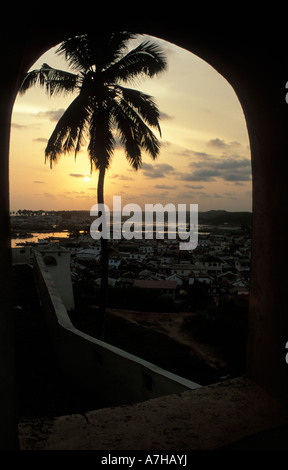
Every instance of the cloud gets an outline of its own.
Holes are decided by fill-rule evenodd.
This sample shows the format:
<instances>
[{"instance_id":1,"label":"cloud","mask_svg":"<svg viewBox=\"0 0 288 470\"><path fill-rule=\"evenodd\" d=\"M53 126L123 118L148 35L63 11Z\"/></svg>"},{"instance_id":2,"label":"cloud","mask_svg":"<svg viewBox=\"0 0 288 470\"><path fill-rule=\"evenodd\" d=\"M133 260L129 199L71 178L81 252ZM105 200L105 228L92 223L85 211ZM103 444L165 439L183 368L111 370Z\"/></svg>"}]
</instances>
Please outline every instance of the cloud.
<instances>
[{"instance_id":1,"label":"cloud","mask_svg":"<svg viewBox=\"0 0 288 470\"><path fill-rule=\"evenodd\" d=\"M208 156L200 160L190 162L189 164L190 172L179 174L178 178L183 181L197 182L200 181L207 182L216 181L218 178L223 180L237 183L251 180L251 162L248 158L240 156L236 154L232 155L227 155L223 154L220 156Z\"/></svg>"},{"instance_id":2,"label":"cloud","mask_svg":"<svg viewBox=\"0 0 288 470\"><path fill-rule=\"evenodd\" d=\"M48 139L46 138L39 137L32 140L36 142L41 142L46 143Z\"/></svg>"},{"instance_id":3,"label":"cloud","mask_svg":"<svg viewBox=\"0 0 288 470\"><path fill-rule=\"evenodd\" d=\"M225 159L222 160L217 163L217 168L223 170L232 170L242 168L248 168L250 169L251 164L249 160L246 158L239 158L237 156L224 160Z\"/></svg>"},{"instance_id":4,"label":"cloud","mask_svg":"<svg viewBox=\"0 0 288 470\"><path fill-rule=\"evenodd\" d=\"M202 185L193 185L185 184L184 186L189 189L193 190L200 189L204 189L204 186Z\"/></svg>"},{"instance_id":5,"label":"cloud","mask_svg":"<svg viewBox=\"0 0 288 470\"><path fill-rule=\"evenodd\" d=\"M134 178L124 175L114 174L115 175L111 175L111 178L120 179L118 180L127 181L134 181Z\"/></svg>"},{"instance_id":6,"label":"cloud","mask_svg":"<svg viewBox=\"0 0 288 470\"><path fill-rule=\"evenodd\" d=\"M244 182L251 181L251 159L245 156L239 154L239 151L244 150L239 142L234 141L228 143L219 138L208 140L207 146L214 150L211 154L204 151L197 151L190 149L183 149L180 151L180 155L189 157L189 170L185 173L178 173L177 178L183 181L194 182L212 182L220 179L238 184ZM245 149L244 154L246 153L247 149Z\"/></svg>"},{"instance_id":7,"label":"cloud","mask_svg":"<svg viewBox=\"0 0 288 470\"><path fill-rule=\"evenodd\" d=\"M207 145L210 147L221 149L225 149L229 147L230 146L221 139L217 138L214 139L210 139L212 140L208 141Z\"/></svg>"},{"instance_id":8,"label":"cloud","mask_svg":"<svg viewBox=\"0 0 288 470\"><path fill-rule=\"evenodd\" d=\"M174 116L172 116L164 112L160 112L160 119L163 120L169 120L174 119Z\"/></svg>"},{"instance_id":9,"label":"cloud","mask_svg":"<svg viewBox=\"0 0 288 470\"><path fill-rule=\"evenodd\" d=\"M192 149L184 148L182 148L176 152L176 155L179 156L189 158L191 159L195 157L198 158L213 158L213 155L203 151L196 151Z\"/></svg>"},{"instance_id":10,"label":"cloud","mask_svg":"<svg viewBox=\"0 0 288 470\"><path fill-rule=\"evenodd\" d=\"M239 151L241 151L241 147L242 147L240 143L236 141L230 142L228 143L221 139L216 138L210 140L205 144L213 150L214 150L211 154L204 151L187 150L187 149L183 150L183 154L194 156L199 158L208 159L215 158L216 153L221 150L221 159L223 155L228 156L238 155ZM247 150L245 147L245 154Z\"/></svg>"},{"instance_id":11,"label":"cloud","mask_svg":"<svg viewBox=\"0 0 288 470\"><path fill-rule=\"evenodd\" d=\"M79 194L85 194L85 192L83 191L78 191L72 190L74 191L65 191L64 194L69 194L69 195L71 194L73 195L76 194L74 195Z\"/></svg>"},{"instance_id":12,"label":"cloud","mask_svg":"<svg viewBox=\"0 0 288 470\"><path fill-rule=\"evenodd\" d=\"M37 116L47 118L51 121L58 121L63 114L65 110L66 109L61 108L60 109L54 110L50 110L37 113Z\"/></svg>"},{"instance_id":13,"label":"cloud","mask_svg":"<svg viewBox=\"0 0 288 470\"><path fill-rule=\"evenodd\" d=\"M251 179L250 171L246 175L244 172L238 171L233 172L235 173L226 174L224 178L226 181L236 182L243 181L250 181Z\"/></svg>"},{"instance_id":14,"label":"cloud","mask_svg":"<svg viewBox=\"0 0 288 470\"><path fill-rule=\"evenodd\" d=\"M218 171L214 169L204 168L205 169L196 170L189 174L190 173L184 173L180 175L180 179L184 181L205 181L203 182L211 181L215 181L215 177L217 177L221 176L221 172Z\"/></svg>"},{"instance_id":15,"label":"cloud","mask_svg":"<svg viewBox=\"0 0 288 470\"><path fill-rule=\"evenodd\" d=\"M170 142L166 140L165 141L163 140L161 141L161 145L162 149L163 147L167 148L165 147L171 147L173 144Z\"/></svg>"},{"instance_id":16,"label":"cloud","mask_svg":"<svg viewBox=\"0 0 288 470\"><path fill-rule=\"evenodd\" d=\"M237 183L251 181L251 160L246 157L238 155L237 153L231 154L222 153L222 155L214 155L203 152L196 152L190 149L190 155L195 157L188 163L188 171L184 172L176 171L173 166L165 163L152 165L145 162L142 167L143 175L148 178L155 179L173 176L178 180L189 182L213 182L219 179L229 182ZM160 189L175 189L169 186L167 188L162 185L156 185L155 188ZM189 189L202 189L202 186L190 186Z\"/></svg>"},{"instance_id":17,"label":"cloud","mask_svg":"<svg viewBox=\"0 0 288 470\"><path fill-rule=\"evenodd\" d=\"M153 166L152 164L143 163L142 168L143 174L148 178L163 178L167 176L175 173L175 171L174 167L168 164L162 163L164 164L157 164Z\"/></svg>"},{"instance_id":18,"label":"cloud","mask_svg":"<svg viewBox=\"0 0 288 470\"><path fill-rule=\"evenodd\" d=\"M239 142L235 141L227 143L223 139L217 138L213 139L212 139L207 142L207 146L210 147L217 149L224 150L230 150L233 148L241 147L241 145Z\"/></svg>"},{"instance_id":19,"label":"cloud","mask_svg":"<svg viewBox=\"0 0 288 470\"><path fill-rule=\"evenodd\" d=\"M177 188L177 186L161 185L160 183L159 185L155 185L154 188L157 189L172 190Z\"/></svg>"},{"instance_id":20,"label":"cloud","mask_svg":"<svg viewBox=\"0 0 288 470\"><path fill-rule=\"evenodd\" d=\"M192 151L192 154L197 157L204 158L210 158L213 156L210 154L205 153L207 152Z\"/></svg>"},{"instance_id":21,"label":"cloud","mask_svg":"<svg viewBox=\"0 0 288 470\"><path fill-rule=\"evenodd\" d=\"M83 199L90 200L94 198L94 196L90 194L88 194L84 191L78 191L72 190L74 191L66 191L60 194L58 194L59 197L73 200L74 199Z\"/></svg>"},{"instance_id":22,"label":"cloud","mask_svg":"<svg viewBox=\"0 0 288 470\"><path fill-rule=\"evenodd\" d=\"M13 122L11 123L11 127L12 127L16 129L24 129L28 127L27 125L23 125Z\"/></svg>"},{"instance_id":23,"label":"cloud","mask_svg":"<svg viewBox=\"0 0 288 470\"><path fill-rule=\"evenodd\" d=\"M77 178L82 178L86 176L87 175L76 173L70 173L69 176Z\"/></svg>"},{"instance_id":24,"label":"cloud","mask_svg":"<svg viewBox=\"0 0 288 470\"><path fill-rule=\"evenodd\" d=\"M40 184L45 184L43 183L45 182L36 180L34 181L33 182L33 183Z\"/></svg>"},{"instance_id":25,"label":"cloud","mask_svg":"<svg viewBox=\"0 0 288 470\"><path fill-rule=\"evenodd\" d=\"M176 196L177 198L189 200L194 199L196 203L197 198L211 198L212 196L211 194L203 191L194 191L190 190L192 191L183 191L179 192Z\"/></svg>"}]
</instances>

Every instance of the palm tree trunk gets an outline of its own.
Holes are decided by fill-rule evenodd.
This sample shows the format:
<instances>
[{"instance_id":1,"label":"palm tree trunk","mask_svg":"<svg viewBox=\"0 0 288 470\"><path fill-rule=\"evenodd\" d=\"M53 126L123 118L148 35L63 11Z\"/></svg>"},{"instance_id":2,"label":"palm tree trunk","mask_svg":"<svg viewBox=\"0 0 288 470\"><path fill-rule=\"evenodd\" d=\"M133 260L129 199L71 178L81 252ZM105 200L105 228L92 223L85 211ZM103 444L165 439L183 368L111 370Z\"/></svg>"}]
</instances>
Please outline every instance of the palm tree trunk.
<instances>
[{"instance_id":1,"label":"palm tree trunk","mask_svg":"<svg viewBox=\"0 0 288 470\"><path fill-rule=\"evenodd\" d=\"M105 324L106 305L107 301L108 277L108 244L107 239L101 237L101 277L100 294L98 312L97 325L98 335L100 339L104 340ZM98 182L97 195L98 204L104 204L104 188L105 168L100 167L99 172Z\"/></svg>"}]
</instances>

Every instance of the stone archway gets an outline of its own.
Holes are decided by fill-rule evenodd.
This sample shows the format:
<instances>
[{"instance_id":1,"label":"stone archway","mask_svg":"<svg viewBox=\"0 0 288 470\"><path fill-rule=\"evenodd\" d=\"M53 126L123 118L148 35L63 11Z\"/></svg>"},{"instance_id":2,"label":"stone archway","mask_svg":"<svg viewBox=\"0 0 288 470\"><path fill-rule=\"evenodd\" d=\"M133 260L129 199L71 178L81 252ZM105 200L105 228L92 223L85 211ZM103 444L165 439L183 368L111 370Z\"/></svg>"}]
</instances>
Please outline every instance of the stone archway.
<instances>
[{"instance_id":1,"label":"stone archway","mask_svg":"<svg viewBox=\"0 0 288 470\"><path fill-rule=\"evenodd\" d=\"M245 37L236 29L210 30L210 35L205 31L192 30L190 22L182 20L179 28L175 26L173 15L163 23L155 23L142 19L126 21L120 26L167 40L185 48L205 60L224 76L234 89L241 103L247 123L251 149L253 184L253 227L250 302L249 338L247 362L247 373L280 401L286 403L288 395L288 366L285 361L286 352L285 348L288 340L287 289L287 274L285 261L288 251L286 237L288 226L288 217L285 205L288 198L288 187L286 179L288 144L287 134L288 124L288 108L285 99L285 86L288 76L288 65L280 51L281 36L268 37L265 28L255 32L255 28L245 31ZM18 87L24 74L40 55L67 35L89 30L87 22L80 29L76 21L55 26L52 32L42 24L41 31L34 29L32 19L18 28L2 58L5 70L1 77L0 98L0 249L1 268L0 273L0 296L1 318L0 348L1 358L0 368L1 394L0 420L2 427L0 434L1 449L15 448L17 439L17 429L15 411L15 399L13 321L10 308L10 293L9 204L9 143L11 114ZM267 50L274 52L267 61ZM8 39L4 36L3 41L8 44Z\"/></svg>"}]
</instances>

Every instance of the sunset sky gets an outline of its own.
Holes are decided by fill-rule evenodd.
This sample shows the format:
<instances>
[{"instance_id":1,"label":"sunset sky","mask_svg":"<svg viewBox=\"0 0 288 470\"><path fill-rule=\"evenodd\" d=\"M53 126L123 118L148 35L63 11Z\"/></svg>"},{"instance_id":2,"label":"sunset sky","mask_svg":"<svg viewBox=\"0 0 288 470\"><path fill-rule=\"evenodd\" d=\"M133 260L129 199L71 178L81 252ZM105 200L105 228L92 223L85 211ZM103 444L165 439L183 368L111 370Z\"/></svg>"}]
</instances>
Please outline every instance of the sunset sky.
<instances>
[{"instance_id":1,"label":"sunset sky","mask_svg":"<svg viewBox=\"0 0 288 470\"><path fill-rule=\"evenodd\" d=\"M116 149L112 164L106 175L105 186L105 201L112 209L112 195L122 196L122 205L132 202L143 206L147 203L199 204L199 210L224 209L231 211L251 210L252 203L251 186L251 162L248 136L243 112L233 89L212 67L194 55L167 42L153 38L164 49L168 62L168 70L157 78L141 80L135 87L154 96L161 113L162 147L157 161L153 162L148 155L144 155L142 169L137 172L131 169L121 149ZM63 98L49 98L42 88L34 88L15 100L12 122L10 153L10 210L26 209L39 210L90 210L96 199L97 172L90 175L90 162L84 147L75 162L74 155L63 156L51 171L49 163L44 164L44 151L46 143L63 111L72 100L74 95ZM32 68L39 68L44 61L53 67L67 69L65 61L57 56L54 48L41 57ZM141 36L141 41L148 38Z\"/></svg>"}]
</instances>

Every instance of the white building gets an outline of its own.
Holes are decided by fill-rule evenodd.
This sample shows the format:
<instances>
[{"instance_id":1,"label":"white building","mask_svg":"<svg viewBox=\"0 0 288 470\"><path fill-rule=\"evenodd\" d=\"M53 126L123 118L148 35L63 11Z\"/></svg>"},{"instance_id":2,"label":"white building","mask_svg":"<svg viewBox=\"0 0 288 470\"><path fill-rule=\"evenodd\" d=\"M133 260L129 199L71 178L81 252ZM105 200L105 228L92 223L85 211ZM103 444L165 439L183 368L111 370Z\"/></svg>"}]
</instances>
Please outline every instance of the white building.
<instances>
[{"instance_id":1,"label":"white building","mask_svg":"<svg viewBox=\"0 0 288 470\"><path fill-rule=\"evenodd\" d=\"M47 247L46 249L44 248L37 249L36 251L41 253L45 266L52 278L65 306L68 312L69 311L75 308L70 265L70 252L67 250L56 248Z\"/></svg>"},{"instance_id":2,"label":"white building","mask_svg":"<svg viewBox=\"0 0 288 470\"><path fill-rule=\"evenodd\" d=\"M101 252L101 248L100 246L96 246L92 248L82 249L80 249L76 254L76 258L80 260L98 260L100 256Z\"/></svg>"},{"instance_id":3,"label":"white building","mask_svg":"<svg viewBox=\"0 0 288 470\"><path fill-rule=\"evenodd\" d=\"M108 260L108 264L110 268L114 268L118 269L120 267L121 263L121 259L117 258L111 258Z\"/></svg>"}]
</instances>

